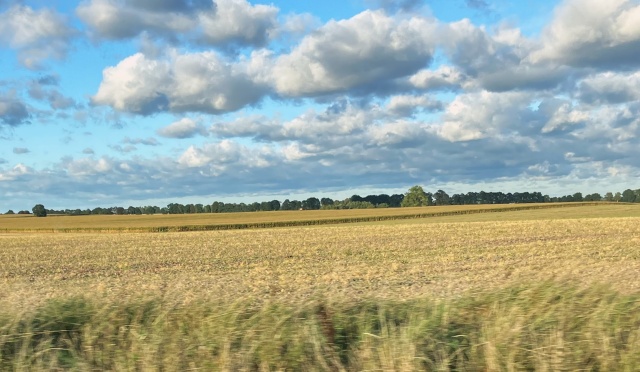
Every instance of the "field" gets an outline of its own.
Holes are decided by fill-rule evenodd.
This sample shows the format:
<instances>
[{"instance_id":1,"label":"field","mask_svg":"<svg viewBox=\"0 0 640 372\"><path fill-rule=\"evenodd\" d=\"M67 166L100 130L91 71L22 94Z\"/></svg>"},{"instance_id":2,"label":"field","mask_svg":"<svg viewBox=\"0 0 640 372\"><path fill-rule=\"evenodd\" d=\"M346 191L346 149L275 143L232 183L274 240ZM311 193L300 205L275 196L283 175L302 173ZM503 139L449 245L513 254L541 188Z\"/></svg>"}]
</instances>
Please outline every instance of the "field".
<instances>
[{"instance_id":1,"label":"field","mask_svg":"<svg viewBox=\"0 0 640 372\"><path fill-rule=\"evenodd\" d=\"M456 216L462 214L474 214L492 212L524 210L571 208L588 205L607 205L602 203L549 203L543 204L482 205L462 206L445 206L425 208L409 208L363 209L334 211L330 210L294 211L206 214L166 215L100 215L78 216L51 216L47 218L34 218L28 215L0 215L0 232L92 232L128 231L135 232L175 231L234 229L252 227L285 227L342 223L359 221L368 222L379 220L387 221L412 219L420 217Z\"/></svg>"},{"instance_id":2,"label":"field","mask_svg":"<svg viewBox=\"0 0 640 372\"><path fill-rule=\"evenodd\" d=\"M9 231L61 228L68 232L78 228L101 229L112 233L79 231L65 234L12 232L0 233L0 370L68 369L89 370L365 370L406 370L417 369L466 370L637 370L640 366L640 278L640 205L603 204L540 209L463 214L464 207L430 207L418 210L386 210L236 214L180 217L168 216L50 217L44 218L0 217L0 228ZM262 222L373 217L402 213L415 215L436 214L426 218L333 225L164 233L126 232L129 227L196 225L237 224L242 217Z\"/></svg>"}]
</instances>

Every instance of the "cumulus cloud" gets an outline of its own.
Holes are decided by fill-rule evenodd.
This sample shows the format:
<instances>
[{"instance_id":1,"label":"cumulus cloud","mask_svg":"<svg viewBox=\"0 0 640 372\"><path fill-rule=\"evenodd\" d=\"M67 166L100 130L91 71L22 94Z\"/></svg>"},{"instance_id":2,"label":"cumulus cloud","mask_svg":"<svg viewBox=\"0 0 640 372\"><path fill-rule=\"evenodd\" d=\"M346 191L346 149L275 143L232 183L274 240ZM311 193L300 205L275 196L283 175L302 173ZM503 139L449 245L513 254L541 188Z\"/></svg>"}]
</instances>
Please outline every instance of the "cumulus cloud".
<instances>
[{"instance_id":1,"label":"cumulus cloud","mask_svg":"<svg viewBox=\"0 0 640 372\"><path fill-rule=\"evenodd\" d=\"M451 66L442 66L435 70L427 69L420 70L409 79L410 82L414 87L426 90L458 90L466 83L467 79L463 73L456 68Z\"/></svg>"},{"instance_id":2,"label":"cumulus cloud","mask_svg":"<svg viewBox=\"0 0 640 372\"><path fill-rule=\"evenodd\" d=\"M241 66L228 64L218 55L212 52L204 52L190 54L174 55L169 59L153 60L139 53L125 59L116 66L103 70L103 80L97 92L92 98L92 102L97 105L108 105L119 111L128 112L145 115L166 111L179 113L188 112L201 112L216 114L234 111L248 105L257 103L265 93L266 88L254 82Z\"/></svg>"},{"instance_id":3,"label":"cumulus cloud","mask_svg":"<svg viewBox=\"0 0 640 372\"><path fill-rule=\"evenodd\" d=\"M640 63L637 52L640 47L640 4L633 0L611 0L607 1L593 0L565 0L556 10L553 19L543 32L542 47L531 55L531 61L553 61L579 67L593 67L607 69L619 69L633 66L637 67Z\"/></svg>"},{"instance_id":4,"label":"cumulus cloud","mask_svg":"<svg viewBox=\"0 0 640 372\"><path fill-rule=\"evenodd\" d=\"M405 116L412 116L419 112L435 112L443 109L443 103L425 95L421 96L399 95L391 97L389 104L387 106L387 110L394 115Z\"/></svg>"},{"instance_id":5,"label":"cumulus cloud","mask_svg":"<svg viewBox=\"0 0 640 372\"><path fill-rule=\"evenodd\" d=\"M578 95L585 102L597 104L608 103L612 104L636 101L640 101L640 72L624 73L604 72L586 78L581 81L579 85Z\"/></svg>"},{"instance_id":6,"label":"cumulus cloud","mask_svg":"<svg viewBox=\"0 0 640 372\"><path fill-rule=\"evenodd\" d=\"M146 0L93 0L81 4L75 12L90 28L96 37L114 40L133 38L145 34L157 38L163 38L170 41L181 40L223 47L238 46L264 46L269 40L271 35L278 27L277 19L278 9L271 5L252 5L245 0L197 0L193 1L175 0L152 1Z\"/></svg>"},{"instance_id":7,"label":"cumulus cloud","mask_svg":"<svg viewBox=\"0 0 640 372\"><path fill-rule=\"evenodd\" d=\"M431 62L435 44L435 22L419 17L404 18L387 16L383 11L365 11L347 20L331 21L304 39L289 54L278 56L270 76L278 94L291 97L310 96L366 89L368 93L383 88L397 78L411 75Z\"/></svg>"},{"instance_id":8,"label":"cumulus cloud","mask_svg":"<svg viewBox=\"0 0 640 372\"><path fill-rule=\"evenodd\" d=\"M562 130L566 128L584 123L591 118L588 112L576 109L569 103L564 103L557 108L557 109L549 119L542 129L542 133L548 133L557 130Z\"/></svg>"},{"instance_id":9,"label":"cumulus cloud","mask_svg":"<svg viewBox=\"0 0 640 372\"><path fill-rule=\"evenodd\" d=\"M157 134L163 137L170 138L182 139L195 137L196 135L207 136L207 132L205 127L201 124L191 119L187 118L184 118L157 130Z\"/></svg>"},{"instance_id":10,"label":"cumulus cloud","mask_svg":"<svg viewBox=\"0 0 640 372\"><path fill-rule=\"evenodd\" d=\"M44 8L37 10L25 5L12 5L7 11L0 13L0 45L4 44L18 51L18 57L22 65L31 69L40 68L44 60L51 58L61 59L65 57L68 51L70 41L76 31L68 26L69 22L61 15L53 10Z\"/></svg>"},{"instance_id":11,"label":"cumulus cloud","mask_svg":"<svg viewBox=\"0 0 640 372\"><path fill-rule=\"evenodd\" d=\"M192 168L203 168L207 170L207 174L218 176L230 171L245 171L252 168L265 168L274 164L275 156L274 152L269 147L251 148L239 144L231 140L226 139L219 142L206 144L201 147L191 146L178 158L178 164L183 167Z\"/></svg>"},{"instance_id":12,"label":"cumulus cloud","mask_svg":"<svg viewBox=\"0 0 640 372\"><path fill-rule=\"evenodd\" d=\"M530 106L534 98L531 94L517 92L497 93L482 91L481 92L467 93L459 95L449 104L444 115L442 124L438 130L438 134L445 139L451 141L471 141L495 136L500 134L518 131L527 132L527 125L536 124Z\"/></svg>"},{"instance_id":13,"label":"cumulus cloud","mask_svg":"<svg viewBox=\"0 0 640 372\"><path fill-rule=\"evenodd\" d=\"M272 5L252 5L244 0L216 0L216 12L201 13L199 18L203 34L203 39L210 44L230 44L260 46L265 45L269 39L271 34L278 28L277 19L278 9Z\"/></svg>"}]
</instances>

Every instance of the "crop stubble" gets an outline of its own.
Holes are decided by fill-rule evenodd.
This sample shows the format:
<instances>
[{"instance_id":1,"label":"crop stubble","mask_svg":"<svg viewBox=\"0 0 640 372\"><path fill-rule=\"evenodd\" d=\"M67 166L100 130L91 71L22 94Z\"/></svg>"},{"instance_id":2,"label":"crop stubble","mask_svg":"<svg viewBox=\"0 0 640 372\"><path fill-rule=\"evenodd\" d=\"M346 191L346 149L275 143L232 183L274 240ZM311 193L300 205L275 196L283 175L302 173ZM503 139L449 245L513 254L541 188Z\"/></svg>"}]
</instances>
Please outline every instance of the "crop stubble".
<instances>
[{"instance_id":1,"label":"crop stubble","mask_svg":"<svg viewBox=\"0 0 640 372\"><path fill-rule=\"evenodd\" d=\"M209 298L232 301L239 298L294 300L325 292L339 297L364 296L409 298L427 295L446 296L470 290L483 290L523 282L535 282L548 279L567 279L585 284L604 282L623 292L637 292L640 288L638 277L640 269L640 217L436 223L379 224L156 234L149 233L83 234L0 234L0 300L7 306L31 306L48 298L78 294L102 297L124 298L151 295L173 295L185 302Z\"/></svg>"}]
</instances>

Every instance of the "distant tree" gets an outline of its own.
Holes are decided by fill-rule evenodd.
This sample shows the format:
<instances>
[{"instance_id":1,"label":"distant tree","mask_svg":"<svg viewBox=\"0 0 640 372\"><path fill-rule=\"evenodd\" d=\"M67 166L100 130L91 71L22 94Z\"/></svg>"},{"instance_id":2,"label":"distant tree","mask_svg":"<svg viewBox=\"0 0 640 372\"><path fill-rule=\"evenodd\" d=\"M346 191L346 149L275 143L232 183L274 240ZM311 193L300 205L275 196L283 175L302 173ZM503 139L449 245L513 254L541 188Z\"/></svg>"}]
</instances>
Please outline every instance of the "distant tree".
<instances>
[{"instance_id":1,"label":"distant tree","mask_svg":"<svg viewBox=\"0 0 640 372\"><path fill-rule=\"evenodd\" d=\"M615 202L619 202L622 198L622 196L620 192L616 192L616 193L613 198L613 199Z\"/></svg>"},{"instance_id":2,"label":"distant tree","mask_svg":"<svg viewBox=\"0 0 640 372\"><path fill-rule=\"evenodd\" d=\"M360 202L365 201L365 199L360 196L356 194L357 195L352 195L349 199L351 200L349 201Z\"/></svg>"},{"instance_id":3,"label":"distant tree","mask_svg":"<svg viewBox=\"0 0 640 372\"><path fill-rule=\"evenodd\" d=\"M11 210L9 210L4 214L9 215L14 215L15 213L14 211L10 209Z\"/></svg>"},{"instance_id":4,"label":"distant tree","mask_svg":"<svg viewBox=\"0 0 640 372\"><path fill-rule=\"evenodd\" d=\"M421 186L416 185L412 187L406 192L401 204L402 207L411 207L428 206L428 200L427 195Z\"/></svg>"},{"instance_id":5,"label":"distant tree","mask_svg":"<svg viewBox=\"0 0 640 372\"><path fill-rule=\"evenodd\" d=\"M303 208L302 203L301 201L296 200L292 200L291 203L292 209L295 210L299 210Z\"/></svg>"},{"instance_id":6,"label":"distant tree","mask_svg":"<svg viewBox=\"0 0 640 372\"><path fill-rule=\"evenodd\" d=\"M45 208L42 204L37 204L32 208L33 214L37 217L45 217L47 216L47 212Z\"/></svg>"},{"instance_id":7,"label":"distant tree","mask_svg":"<svg viewBox=\"0 0 640 372\"><path fill-rule=\"evenodd\" d=\"M302 208L306 210L319 210L321 207L321 203L319 199L314 197L310 197L302 202Z\"/></svg>"},{"instance_id":8,"label":"distant tree","mask_svg":"<svg viewBox=\"0 0 640 372\"><path fill-rule=\"evenodd\" d=\"M600 201L602 200L602 196L598 193L595 193L587 195L583 198L583 201Z\"/></svg>"},{"instance_id":9,"label":"distant tree","mask_svg":"<svg viewBox=\"0 0 640 372\"><path fill-rule=\"evenodd\" d=\"M634 191L630 189L627 189L623 191L621 200L620 201L629 203L633 203L635 200L636 196Z\"/></svg>"},{"instance_id":10,"label":"distant tree","mask_svg":"<svg viewBox=\"0 0 640 372\"><path fill-rule=\"evenodd\" d=\"M390 198L389 206L395 208L401 207L401 204L404 198L404 195L402 194L392 194Z\"/></svg>"},{"instance_id":11,"label":"distant tree","mask_svg":"<svg viewBox=\"0 0 640 372\"><path fill-rule=\"evenodd\" d=\"M614 196L612 192L607 192L604 197L604 200L610 202L614 201Z\"/></svg>"},{"instance_id":12,"label":"distant tree","mask_svg":"<svg viewBox=\"0 0 640 372\"><path fill-rule=\"evenodd\" d=\"M433 196L435 204L436 205L440 206L441 205L446 205L450 204L450 198L448 194L444 191L440 189Z\"/></svg>"},{"instance_id":13,"label":"distant tree","mask_svg":"<svg viewBox=\"0 0 640 372\"><path fill-rule=\"evenodd\" d=\"M285 199L282 204L280 209L283 210L292 210L293 208L293 207L290 200L289 199Z\"/></svg>"},{"instance_id":14,"label":"distant tree","mask_svg":"<svg viewBox=\"0 0 640 372\"><path fill-rule=\"evenodd\" d=\"M321 197L321 204L322 206L326 206L334 204L334 200L330 198L323 197L322 199Z\"/></svg>"},{"instance_id":15,"label":"distant tree","mask_svg":"<svg viewBox=\"0 0 640 372\"><path fill-rule=\"evenodd\" d=\"M27 215L32 213L27 210L20 210L17 214L21 215L25 215L25 214Z\"/></svg>"},{"instance_id":16,"label":"distant tree","mask_svg":"<svg viewBox=\"0 0 640 372\"><path fill-rule=\"evenodd\" d=\"M583 200L583 196L581 192L575 192L577 193L573 194L573 201L576 202L582 202Z\"/></svg>"},{"instance_id":17,"label":"distant tree","mask_svg":"<svg viewBox=\"0 0 640 372\"><path fill-rule=\"evenodd\" d=\"M272 211L279 211L281 209L281 205L280 201L276 200L272 200L270 203L270 207Z\"/></svg>"},{"instance_id":18,"label":"distant tree","mask_svg":"<svg viewBox=\"0 0 640 372\"><path fill-rule=\"evenodd\" d=\"M222 213L224 209L224 204L225 203L216 201L211 204L211 213Z\"/></svg>"}]
</instances>

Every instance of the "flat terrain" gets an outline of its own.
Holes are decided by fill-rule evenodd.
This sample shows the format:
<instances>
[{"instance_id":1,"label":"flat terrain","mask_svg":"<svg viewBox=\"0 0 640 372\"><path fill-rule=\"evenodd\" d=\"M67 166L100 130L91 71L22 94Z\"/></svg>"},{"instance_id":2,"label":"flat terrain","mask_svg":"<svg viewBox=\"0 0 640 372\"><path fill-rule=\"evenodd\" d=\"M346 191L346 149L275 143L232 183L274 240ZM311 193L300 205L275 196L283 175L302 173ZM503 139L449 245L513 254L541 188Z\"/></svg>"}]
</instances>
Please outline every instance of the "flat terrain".
<instances>
[{"instance_id":1,"label":"flat terrain","mask_svg":"<svg viewBox=\"0 0 640 372\"><path fill-rule=\"evenodd\" d=\"M0 233L0 369L20 371L73 369L80 370L321 370L325 371L394 370L639 370L640 359L640 205L599 205L437 216L415 219L329 225L194 232L134 233L113 229L108 233L84 232L50 233L30 232ZM14 228L37 222L42 229L61 220L69 230L82 226L118 226L126 220L146 227L150 223L210 223L213 219L281 218L286 221L295 215L311 218L343 216L342 211L329 213L307 212L190 216L54 217L41 218L1 217L0 223L12 222ZM383 210L387 213L408 212L404 210ZM368 211L345 211L349 213L372 213Z\"/></svg>"},{"instance_id":2,"label":"flat terrain","mask_svg":"<svg viewBox=\"0 0 640 372\"><path fill-rule=\"evenodd\" d=\"M340 219L344 220L362 218L385 218L422 216L426 217L441 214L474 213L487 211L547 208L558 210L565 208L573 209L583 204L577 203L548 203L544 204L475 205L441 206L410 208L398 208L339 210L291 211L263 212L191 214L175 215L100 215L78 216L51 216L44 218L39 218L29 215L0 215L0 232L32 230L48 231L94 229L99 230L125 230L164 227L199 226L207 226L245 224L261 224L309 221L324 221L329 222ZM621 209L606 209L607 204L603 203L597 207L606 207L598 212L589 211L590 215L595 216L599 213L613 213L617 215L625 215ZM629 211L635 210L631 204ZM572 211L565 214L571 215Z\"/></svg>"},{"instance_id":3,"label":"flat terrain","mask_svg":"<svg viewBox=\"0 0 640 372\"><path fill-rule=\"evenodd\" d=\"M0 300L20 302L58 295L94 291L118 296L161 291L177 291L186 297L213 296L219 298L250 296L258 298L300 298L327 291L342 295L372 295L401 298L430 294L443 295L473 289L500 287L516 282L566 278L585 283L607 282L624 291L640 290L640 205L606 205L426 218L416 220L290 228L171 233L122 233L110 234L88 233L54 234L22 233L0 234L0 282Z\"/></svg>"}]
</instances>

